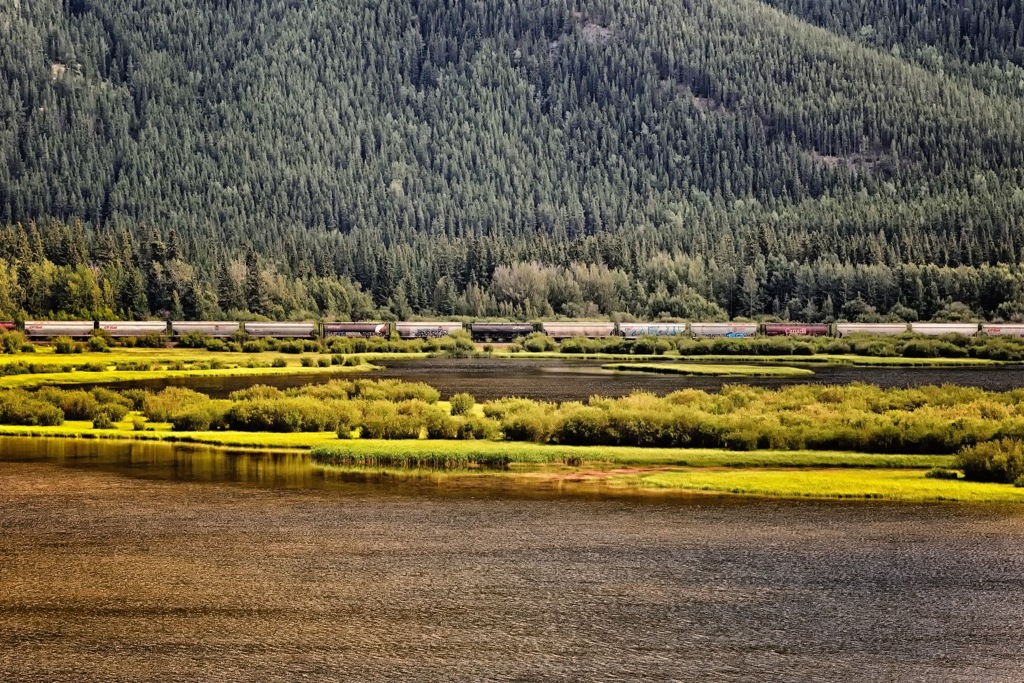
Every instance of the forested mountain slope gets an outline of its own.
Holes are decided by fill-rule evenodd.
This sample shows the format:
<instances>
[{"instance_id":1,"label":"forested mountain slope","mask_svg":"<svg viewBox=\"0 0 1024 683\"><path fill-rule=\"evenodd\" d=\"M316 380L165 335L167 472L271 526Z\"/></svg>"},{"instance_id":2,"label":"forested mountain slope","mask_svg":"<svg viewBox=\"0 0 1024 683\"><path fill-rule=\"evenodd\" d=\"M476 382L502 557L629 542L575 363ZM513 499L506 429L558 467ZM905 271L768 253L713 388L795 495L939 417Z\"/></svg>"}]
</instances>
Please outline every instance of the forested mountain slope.
<instances>
[{"instance_id":1,"label":"forested mountain slope","mask_svg":"<svg viewBox=\"0 0 1024 683\"><path fill-rule=\"evenodd\" d=\"M377 313L512 316L626 314L675 317L775 316L810 320L881 315L1010 317L1024 312L1024 14L1010 0L967 0L950 13L942 0L593 0L349 0L334 2L291 0L16 0L0 13L0 158L0 257L0 312L31 314L362 316Z\"/></svg>"}]
</instances>

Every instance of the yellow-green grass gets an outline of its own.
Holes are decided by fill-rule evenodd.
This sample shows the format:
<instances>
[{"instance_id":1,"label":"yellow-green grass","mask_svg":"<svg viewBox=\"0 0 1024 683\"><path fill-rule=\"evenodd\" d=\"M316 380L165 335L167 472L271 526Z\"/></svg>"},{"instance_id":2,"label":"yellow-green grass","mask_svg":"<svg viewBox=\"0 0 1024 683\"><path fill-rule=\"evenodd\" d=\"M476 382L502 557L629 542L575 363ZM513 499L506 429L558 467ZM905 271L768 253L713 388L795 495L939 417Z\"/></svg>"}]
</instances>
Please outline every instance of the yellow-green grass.
<instances>
[{"instance_id":1,"label":"yellow-green grass","mask_svg":"<svg viewBox=\"0 0 1024 683\"><path fill-rule=\"evenodd\" d=\"M345 366L311 367L291 366L280 368L267 368L231 367L215 369L202 369L172 370L164 368L146 371L130 370L80 371L14 375L0 378L0 387L15 388L31 388L48 385L96 384L170 378L211 377L320 375L362 372L378 368L370 364L363 364L359 366Z\"/></svg>"},{"instance_id":2,"label":"yellow-green grass","mask_svg":"<svg viewBox=\"0 0 1024 683\"><path fill-rule=\"evenodd\" d=\"M819 364L846 365L873 367L967 367L1003 365L1007 362L986 359L972 358L912 358L896 356L888 357L880 357L849 354L818 354L805 356L795 355L763 355L747 354L743 355L681 355L679 360L729 363L738 362L783 363L792 365Z\"/></svg>"},{"instance_id":3,"label":"yellow-green grass","mask_svg":"<svg viewBox=\"0 0 1024 683\"><path fill-rule=\"evenodd\" d=\"M109 353L55 354L52 348L45 348L36 353L7 355L0 355L0 366L21 362L55 369L51 372L12 375L0 377L0 387L30 388L52 384L93 384L168 378L250 376L315 375L361 372L377 369L370 361L397 358L424 357L426 354L384 354L376 353L354 354L362 363L356 366L303 367L300 358L310 355L317 359L328 358L327 354L240 353L212 352L201 349L116 349ZM157 369L141 370L116 370L118 363L137 363L150 364ZM171 368L175 366L211 362L224 366L215 369ZM91 371L76 369L66 372L56 369L62 366L77 368L91 364L102 365L108 369L100 371ZM286 365L282 367L245 367L251 364L267 366L277 360L283 360Z\"/></svg>"},{"instance_id":4,"label":"yellow-green grass","mask_svg":"<svg viewBox=\"0 0 1024 683\"><path fill-rule=\"evenodd\" d=\"M786 498L833 498L882 499L904 501L1024 502L1024 489L1007 485L927 478L921 470L898 469L836 469L788 470L763 468L757 469L701 470L695 469L656 472L612 477L609 485L631 488L736 494Z\"/></svg>"},{"instance_id":5,"label":"yellow-green grass","mask_svg":"<svg viewBox=\"0 0 1024 683\"><path fill-rule=\"evenodd\" d=\"M760 366L733 364L671 363L619 363L602 365L603 369L617 371L696 376L718 376L733 377L742 376L765 377L790 377L813 376L814 372L809 369L775 365L769 366Z\"/></svg>"}]
</instances>

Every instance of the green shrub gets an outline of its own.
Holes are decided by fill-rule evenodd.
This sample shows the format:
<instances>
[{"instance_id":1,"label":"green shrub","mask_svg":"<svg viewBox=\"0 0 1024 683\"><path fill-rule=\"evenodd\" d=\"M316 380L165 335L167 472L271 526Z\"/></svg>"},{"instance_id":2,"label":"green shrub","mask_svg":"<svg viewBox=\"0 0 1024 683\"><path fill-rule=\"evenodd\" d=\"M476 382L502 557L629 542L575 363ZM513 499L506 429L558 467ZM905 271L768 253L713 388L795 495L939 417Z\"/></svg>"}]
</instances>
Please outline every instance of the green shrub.
<instances>
[{"instance_id":1,"label":"green shrub","mask_svg":"<svg viewBox=\"0 0 1024 683\"><path fill-rule=\"evenodd\" d=\"M304 356L300 358L300 363L302 367L312 367L316 364L316 359L310 356Z\"/></svg>"},{"instance_id":2,"label":"green shrub","mask_svg":"<svg viewBox=\"0 0 1024 683\"><path fill-rule=\"evenodd\" d=\"M271 400L284 398L285 394L278 388L266 385L257 385L232 392L229 396L229 400L237 402L242 401L265 400Z\"/></svg>"},{"instance_id":3,"label":"green shrub","mask_svg":"<svg viewBox=\"0 0 1024 683\"><path fill-rule=\"evenodd\" d=\"M211 400L208 396L182 387L168 387L156 394L146 394L143 400L142 412L150 421L159 422L170 422L175 414L189 410L195 405L204 404Z\"/></svg>"},{"instance_id":4,"label":"green shrub","mask_svg":"<svg viewBox=\"0 0 1024 683\"><path fill-rule=\"evenodd\" d=\"M132 421L132 427L134 431L144 431L146 427L146 422L143 418L139 417L135 417Z\"/></svg>"},{"instance_id":5,"label":"green shrub","mask_svg":"<svg viewBox=\"0 0 1024 683\"><path fill-rule=\"evenodd\" d=\"M331 358L327 357L317 359L317 365L320 367L330 367L332 363Z\"/></svg>"},{"instance_id":6,"label":"green shrub","mask_svg":"<svg viewBox=\"0 0 1024 683\"><path fill-rule=\"evenodd\" d=\"M56 354L66 355L70 354L81 353L84 349L83 345L74 341L70 338L65 336L55 338L54 343L54 349Z\"/></svg>"},{"instance_id":7,"label":"green shrub","mask_svg":"<svg viewBox=\"0 0 1024 683\"><path fill-rule=\"evenodd\" d=\"M208 335L197 332L190 332L178 337L177 345L184 348L201 349L206 348L211 339Z\"/></svg>"},{"instance_id":8,"label":"green shrub","mask_svg":"<svg viewBox=\"0 0 1024 683\"><path fill-rule=\"evenodd\" d=\"M102 387L95 387L88 392L102 405L109 404L119 404L129 408L133 406L133 400L124 394Z\"/></svg>"},{"instance_id":9,"label":"green shrub","mask_svg":"<svg viewBox=\"0 0 1024 683\"><path fill-rule=\"evenodd\" d=\"M152 366L150 363L142 361L124 361L115 363L115 370L120 371L148 371L152 370ZM105 370L105 367L101 367L101 370Z\"/></svg>"},{"instance_id":10,"label":"green shrub","mask_svg":"<svg viewBox=\"0 0 1024 683\"><path fill-rule=\"evenodd\" d=\"M227 343L223 340L218 338L211 338L206 340L205 345L206 350L213 352L225 352L230 350Z\"/></svg>"},{"instance_id":11,"label":"green shrub","mask_svg":"<svg viewBox=\"0 0 1024 683\"><path fill-rule=\"evenodd\" d=\"M92 425L94 429L112 429L114 425L111 417L106 412L100 412L93 418Z\"/></svg>"},{"instance_id":12,"label":"green shrub","mask_svg":"<svg viewBox=\"0 0 1024 683\"><path fill-rule=\"evenodd\" d=\"M0 353L12 354L16 354L20 351L27 345L27 341L22 333L18 331L11 331L0 333Z\"/></svg>"},{"instance_id":13,"label":"green shrub","mask_svg":"<svg viewBox=\"0 0 1024 683\"><path fill-rule=\"evenodd\" d=\"M427 424L427 414L430 409L429 404L416 400L408 400L397 404L389 401L377 400L364 402L361 429L363 438L386 439L418 439Z\"/></svg>"},{"instance_id":14,"label":"green shrub","mask_svg":"<svg viewBox=\"0 0 1024 683\"><path fill-rule=\"evenodd\" d=\"M99 412L99 402L90 394L84 391L70 391L60 392L60 402L59 406L65 414L65 419L76 420L89 420L94 418Z\"/></svg>"},{"instance_id":15,"label":"green shrub","mask_svg":"<svg viewBox=\"0 0 1024 683\"><path fill-rule=\"evenodd\" d=\"M210 401L205 403L196 403L183 410L172 415L171 421L174 431L206 431L222 429L226 426L227 403L220 401Z\"/></svg>"},{"instance_id":16,"label":"green shrub","mask_svg":"<svg viewBox=\"0 0 1024 683\"><path fill-rule=\"evenodd\" d=\"M62 424L65 418L62 409L26 391L18 389L11 390L0 390L0 424L38 426L56 426Z\"/></svg>"},{"instance_id":17,"label":"green shrub","mask_svg":"<svg viewBox=\"0 0 1024 683\"><path fill-rule=\"evenodd\" d=\"M1013 483L1024 474L1024 441L1004 438L1000 440L981 443L966 447L957 453L954 466L964 471L965 478L972 481L1004 483Z\"/></svg>"},{"instance_id":18,"label":"green shrub","mask_svg":"<svg viewBox=\"0 0 1024 683\"><path fill-rule=\"evenodd\" d=\"M928 478L948 480L955 480L959 478L959 474L956 470L952 470L944 468L935 467L930 469L925 473L925 477Z\"/></svg>"},{"instance_id":19,"label":"green shrub","mask_svg":"<svg viewBox=\"0 0 1024 683\"><path fill-rule=\"evenodd\" d=\"M127 407L118 403L107 403L109 404L101 405L96 415L105 414L114 422L118 422L123 421L129 411Z\"/></svg>"},{"instance_id":20,"label":"green shrub","mask_svg":"<svg viewBox=\"0 0 1024 683\"><path fill-rule=\"evenodd\" d=\"M475 406L475 399L471 394L465 393L458 393L450 397L451 410L451 414L456 416L469 414Z\"/></svg>"},{"instance_id":21,"label":"green shrub","mask_svg":"<svg viewBox=\"0 0 1024 683\"><path fill-rule=\"evenodd\" d=\"M166 334L154 332L131 340L133 346L141 348L165 348L169 340Z\"/></svg>"},{"instance_id":22,"label":"green shrub","mask_svg":"<svg viewBox=\"0 0 1024 683\"><path fill-rule=\"evenodd\" d=\"M121 392L121 394L125 400L130 402L128 405L132 410L141 411L143 410L146 398L152 395L152 393L143 389L129 389Z\"/></svg>"},{"instance_id":23,"label":"green shrub","mask_svg":"<svg viewBox=\"0 0 1024 683\"><path fill-rule=\"evenodd\" d=\"M542 332L533 332L524 338L517 341L527 352L541 352L552 351L557 348L556 342Z\"/></svg>"},{"instance_id":24,"label":"green shrub","mask_svg":"<svg viewBox=\"0 0 1024 683\"><path fill-rule=\"evenodd\" d=\"M94 352L109 352L110 348L107 339L99 335L93 335L88 341L86 345L89 351Z\"/></svg>"},{"instance_id":25,"label":"green shrub","mask_svg":"<svg viewBox=\"0 0 1024 683\"><path fill-rule=\"evenodd\" d=\"M233 403L226 411L224 419L229 428L243 431L298 432L302 431L309 432L336 431L338 427L338 417L333 405L326 405L321 401L302 396L273 399L260 399Z\"/></svg>"}]
</instances>

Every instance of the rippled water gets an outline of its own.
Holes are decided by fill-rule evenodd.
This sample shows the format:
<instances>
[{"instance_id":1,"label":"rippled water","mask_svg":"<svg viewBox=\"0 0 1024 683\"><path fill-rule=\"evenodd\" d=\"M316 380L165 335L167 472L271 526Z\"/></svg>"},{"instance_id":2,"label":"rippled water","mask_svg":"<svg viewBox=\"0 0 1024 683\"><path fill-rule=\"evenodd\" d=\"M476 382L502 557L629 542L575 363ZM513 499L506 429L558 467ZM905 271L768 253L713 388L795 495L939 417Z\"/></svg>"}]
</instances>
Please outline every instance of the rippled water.
<instances>
[{"instance_id":1,"label":"rippled water","mask_svg":"<svg viewBox=\"0 0 1024 683\"><path fill-rule=\"evenodd\" d=\"M776 377L694 377L602 371L601 362L564 359L434 359L390 360L382 363L387 368L370 376L425 382L439 389L444 399L458 392L469 392L482 401L511 395L550 401L585 400L593 395L617 397L639 389L663 395L686 387L718 392L723 385L739 383L770 387L812 383L841 384L859 382L888 387L911 387L951 383L997 391L1006 391L1024 386L1024 366L1008 366L968 368L881 368L838 366L811 366L816 375L786 378ZM267 384L283 388L327 381L335 377L352 378L351 374L333 376L321 375L174 378L127 382L120 385L156 389L169 385L186 386L216 397L224 397L232 391L258 384Z\"/></svg>"},{"instance_id":2,"label":"rippled water","mask_svg":"<svg viewBox=\"0 0 1024 683\"><path fill-rule=\"evenodd\" d=\"M299 455L234 456L157 444L2 440L0 452L0 681L239 681L350 680L1021 681L1024 662L1020 623L1024 608L1024 518L1016 508L996 506L796 503L714 498L619 500L543 495L484 487L457 490L429 484L404 486L316 478Z\"/></svg>"}]
</instances>

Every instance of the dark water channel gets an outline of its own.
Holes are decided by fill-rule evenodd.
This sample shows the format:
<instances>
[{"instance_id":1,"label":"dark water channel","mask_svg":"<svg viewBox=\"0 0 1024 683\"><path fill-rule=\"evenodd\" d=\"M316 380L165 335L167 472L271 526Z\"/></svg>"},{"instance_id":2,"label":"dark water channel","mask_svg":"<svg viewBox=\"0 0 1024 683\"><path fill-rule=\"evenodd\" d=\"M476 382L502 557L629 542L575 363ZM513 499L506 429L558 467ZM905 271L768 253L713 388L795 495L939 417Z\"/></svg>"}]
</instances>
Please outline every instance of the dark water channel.
<instances>
[{"instance_id":1,"label":"dark water channel","mask_svg":"<svg viewBox=\"0 0 1024 683\"><path fill-rule=\"evenodd\" d=\"M879 368L830 365L811 366L815 375L789 378L752 377L699 377L611 372L600 369L603 362L554 359L434 359L381 361L385 369L370 376L425 382L437 388L444 399L458 392L469 392L482 401L507 396L517 396L550 401L584 400L593 395L620 396L638 389L663 395L683 388L694 388L717 392L725 384L742 383L770 387L809 383L844 384L859 382L888 387L911 387L951 383L997 391L1006 391L1024 386L1024 366L1008 366L965 368ZM283 388L328 381L334 377L353 377L346 374L313 376L209 377L146 380L121 383L116 386L158 389L168 385L185 386L218 397L226 397L230 392L256 384L268 384Z\"/></svg>"},{"instance_id":2,"label":"dark water channel","mask_svg":"<svg viewBox=\"0 0 1024 683\"><path fill-rule=\"evenodd\" d=\"M539 491L486 483L449 486L440 481L323 476L297 454L229 454L219 450L157 444L0 438L0 681L493 680L518 681L1024 681L1024 516L1017 507L768 501L709 497L620 499L584 491Z\"/></svg>"}]
</instances>

